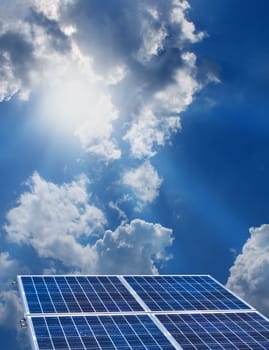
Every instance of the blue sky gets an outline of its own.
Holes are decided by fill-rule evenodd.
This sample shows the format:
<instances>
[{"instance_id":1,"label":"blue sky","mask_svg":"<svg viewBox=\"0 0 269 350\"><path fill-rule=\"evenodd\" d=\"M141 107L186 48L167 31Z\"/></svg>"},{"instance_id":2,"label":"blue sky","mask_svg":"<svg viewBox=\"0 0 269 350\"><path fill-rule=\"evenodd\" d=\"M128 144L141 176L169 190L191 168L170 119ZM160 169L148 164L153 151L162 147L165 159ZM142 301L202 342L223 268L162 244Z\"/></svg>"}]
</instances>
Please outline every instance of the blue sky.
<instances>
[{"instance_id":1,"label":"blue sky","mask_svg":"<svg viewBox=\"0 0 269 350\"><path fill-rule=\"evenodd\" d=\"M240 0L166 1L98 1L66 0L58 1L18 0L11 3L2 0L0 7L0 108L1 180L0 218L1 222L0 241L1 280L0 302L1 344L10 349L28 349L27 337L18 328L18 321L22 314L17 293L10 284L17 274L68 273L159 273L170 274L209 273L267 315L269 311L268 145L268 56L268 1L261 0L252 7Z\"/></svg>"}]
</instances>

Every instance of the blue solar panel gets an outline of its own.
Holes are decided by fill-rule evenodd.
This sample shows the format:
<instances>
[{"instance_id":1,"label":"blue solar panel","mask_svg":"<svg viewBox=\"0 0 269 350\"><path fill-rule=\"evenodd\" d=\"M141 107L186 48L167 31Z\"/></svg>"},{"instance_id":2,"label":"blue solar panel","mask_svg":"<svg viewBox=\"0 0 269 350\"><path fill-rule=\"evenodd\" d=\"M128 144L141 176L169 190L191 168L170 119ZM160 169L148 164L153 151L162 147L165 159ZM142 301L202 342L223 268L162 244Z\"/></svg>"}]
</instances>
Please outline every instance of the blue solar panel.
<instances>
[{"instance_id":1,"label":"blue solar panel","mask_svg":"<svg viewBox=\"0 0 269 350\"><path fill-rule=\"evenodd\" d=\"M192 349L243 349L269 349L269 322L256 312L235 312L231 313L221 312L223 313L175 314L158 315L157 317L179 344L185 349L191 350Z\"/></svg>"},{"instance_id":2,"label":"blue solar panel","mask_svg":"<svg viewBox=\"0 0 269 350\"><path fill-rule=\"evenodd\" d=\"M151 311L170 311L193 310L229 310L250 309L250 307L239 299L218 283L208 276L126 276L125 279L139 296Z\"/></svg>"},{"instance_id":3,"label":"blue solar panel","mask_svg":"<svg viewBox=\"0 0 269 350\"><path fill-rule=\"evenodd\" d=\"M128 290L116 276L27 276L20 276L28 305L29 313L33 314L38 313L44 313L48 314L57 313L106 312L120 312L143 311L143 309Z\"/></svg>"},{"instance_id":4,"label":"blue solar panel","mask_svg":"<svg viewBox=\"0 0 269 350\"><path fill-rule=\"evenodd\" d=\"M129 349L140 350L162 350L160 349L169 350L175 349L172 345L148 315L115 315L111 316L79 316L33 317L31 318L38 348L41 350L52 350L56 349L67 350L74 349L78 350L93 349L112 349L125 350Z\"/></svg>"}]
</instances>

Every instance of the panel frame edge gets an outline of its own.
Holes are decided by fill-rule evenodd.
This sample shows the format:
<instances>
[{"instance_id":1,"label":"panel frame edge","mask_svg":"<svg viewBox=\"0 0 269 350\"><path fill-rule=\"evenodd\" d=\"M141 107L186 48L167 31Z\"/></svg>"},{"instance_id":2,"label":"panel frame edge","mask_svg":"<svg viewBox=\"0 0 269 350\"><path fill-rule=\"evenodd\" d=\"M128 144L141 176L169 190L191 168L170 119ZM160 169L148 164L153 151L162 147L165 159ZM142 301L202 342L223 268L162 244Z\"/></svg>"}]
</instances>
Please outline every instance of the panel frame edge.
<instances>
[{"instance_id":1,"label":"panel frame edge","mask_svg":"<svg viewBox=\"0 0 269 350\"><path fill-rule=\"evenodd\" d=\"M18 275L17 278L19 293L21 297L24 314L24 316L30 315L30 313L26 296L24 288L22 281L22 277L24 276Z\"/></svg>"}]
</instances>

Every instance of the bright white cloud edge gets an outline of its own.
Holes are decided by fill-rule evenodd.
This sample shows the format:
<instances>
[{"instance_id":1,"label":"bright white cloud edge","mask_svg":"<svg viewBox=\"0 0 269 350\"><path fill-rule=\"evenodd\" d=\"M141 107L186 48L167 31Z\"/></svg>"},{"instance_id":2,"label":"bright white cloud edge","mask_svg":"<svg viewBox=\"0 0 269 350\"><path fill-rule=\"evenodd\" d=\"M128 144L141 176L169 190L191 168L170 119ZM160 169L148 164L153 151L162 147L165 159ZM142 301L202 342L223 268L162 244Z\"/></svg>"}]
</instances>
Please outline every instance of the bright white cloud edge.
<instances>
[{"instance_id":1,"label":"bright white cloud edge","mask_svg":"<svg viewBox=\"0 0 269 350\"><path fill-rule=\"evenodd\" d=\"M237 256L233 265L230 270L230 275L227 282L227 286L238 295L248 302L254 307L269 317L269 297L268 299L269 291L269 225L265 224L256 228L250 228L250 237L243 246L242 253Z\"/></svg>"}]
</instances>

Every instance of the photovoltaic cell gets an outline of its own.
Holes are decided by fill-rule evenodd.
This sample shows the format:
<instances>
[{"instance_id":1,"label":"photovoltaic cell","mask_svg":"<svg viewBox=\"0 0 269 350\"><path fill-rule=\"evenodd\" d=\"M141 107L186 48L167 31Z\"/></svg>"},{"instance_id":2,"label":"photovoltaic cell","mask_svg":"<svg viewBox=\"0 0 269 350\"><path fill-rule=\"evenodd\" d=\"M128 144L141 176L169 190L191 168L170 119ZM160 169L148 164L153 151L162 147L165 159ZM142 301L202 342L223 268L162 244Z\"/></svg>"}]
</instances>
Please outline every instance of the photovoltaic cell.
<instances>
[{"instance_id":1,"label":"photovoltaic cell","mask_svg":"<svg viewBox=\"0 0 269 350\"><path fill-rule=\"evenodd\" d=\"M255 312L235 313L228 313L221 313L187 314L169 314L157 316L160 321L184 349L192 350L197 349L201 350L206 349L258 349L269 349L269 322Z\"/></svg>"},{"instance_id":2,"label":"photovoltaic cell","mask_svg":"<svg viewBox=\"0 0 269 350\"><path fill-rule=\"evenodd\" d=\"M174 348L148 315L115 315L111 316L70 316L32 317L32 322L39 350L50 350L59 349L64 350L107 349L128 350L126 349L143 350L172 350Z\"/></svg>"},{"instance_id":3,"label":"photovoltaic cell","mask_svg":"<svg viewBox=\"0 0 269 350\"><path fill-rule=\"evenodd\" d=\"M208 276L193 276L126 276L125 279L139 296L151 311L170 311L193 310L229 310L250 309L250 307Z\"/></svg>"},{"instance_id":4,"label":"photovoltaic cell","mask_svg":"<svg viewBox=\"0 0 269 350\"><path fill-rule=\"evenodd\" d=\"M116 276L26 276L21 276L21 279L27 302L30 314L45 313L49 314L56 313L106 312L118 312L143 311L143 309L128 290Z\"/></svg>"}]
</instances>

